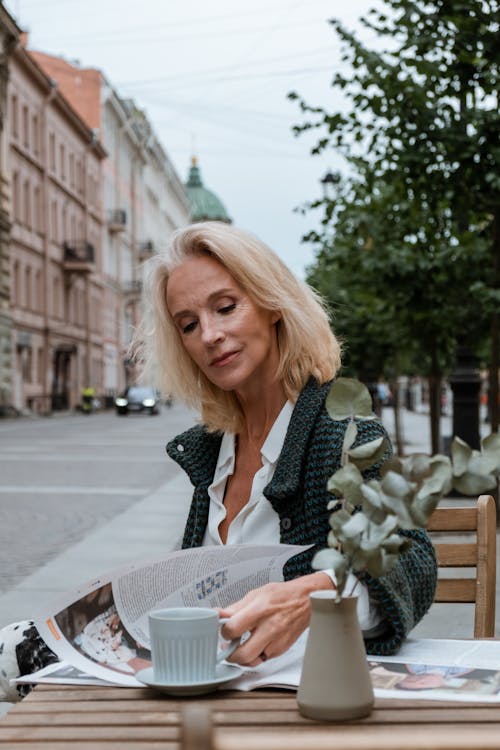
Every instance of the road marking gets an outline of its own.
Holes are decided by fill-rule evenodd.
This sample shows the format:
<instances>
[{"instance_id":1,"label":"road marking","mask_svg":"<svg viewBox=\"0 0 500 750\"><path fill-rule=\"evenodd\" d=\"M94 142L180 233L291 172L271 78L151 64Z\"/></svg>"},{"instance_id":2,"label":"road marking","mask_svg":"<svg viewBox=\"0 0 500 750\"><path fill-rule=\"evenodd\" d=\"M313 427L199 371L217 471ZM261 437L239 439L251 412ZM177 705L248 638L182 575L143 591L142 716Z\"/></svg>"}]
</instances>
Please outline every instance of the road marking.
<instances>
[{"instance_id":1,"label":"road marking","mask_svg":"<svg viewBox=\"0 0 500 750\"><path fill-rule=\"evenodd\" d=\"M112 495L141 496L146 494L152 490L149 488L134 488L124 487L120 488L112 487L94 487L72 486L46 486L42 487L38 486L0 485L0 493L19 494L68 494L91 495L101 494L104 495Z\"/></svg>"}]
</instances>

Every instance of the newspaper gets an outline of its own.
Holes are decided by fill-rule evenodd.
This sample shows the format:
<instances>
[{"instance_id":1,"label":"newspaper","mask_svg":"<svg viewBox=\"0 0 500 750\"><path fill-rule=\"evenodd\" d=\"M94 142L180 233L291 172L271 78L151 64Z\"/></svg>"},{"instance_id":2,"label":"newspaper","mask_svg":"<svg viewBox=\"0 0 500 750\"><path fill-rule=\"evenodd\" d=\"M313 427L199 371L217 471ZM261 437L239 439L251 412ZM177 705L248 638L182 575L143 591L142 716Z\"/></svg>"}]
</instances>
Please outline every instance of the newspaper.
<instances>
[{"instance_id":1,"label":"newspaper","mask_svg":"<svg viewBox=\"0 0 500 750\"><path fill-rule=\"evenodd\" d=\"M150 609L173 606L189 606L226 607L250 591L271 581L283 580L283 567L287 560L303 551L308 547L280 545L241 545L199 548L170 553L166 557L121 568L93 580L63 596L39 613L35 620L39 633L61 660L35 673L18 678L13 682L24 683L44 682L95 685L143 686L134 675L151 664L147 615ZM425 700L448 700L480 702L500 702L500 642L487 640L409 639L395 656L383 657L369 654L367 658L376 697ZM287 652L254 668L248 668L227 686L233 689L250 690L262 687L276 687L297 690L308 634L307 629Z\"/></svg>"},{"instance_id":2,"label":"newspaper","mask_svg":"<svg viewBox=\"0 0 500 750\"><path fill-rule=\"evenodd\" d=\"M64 663L86 676L125 686L142 686L135 676L138 671L151 665L150 645L147 616L149 611L156 608L183 606L225 607L240 599L248 592L269 582L283 580L283 567L286 561L309 547L279 544L275 545L240 545L207 547L172 552L163 558L144 562L117 569L95 579L64 595L43 609L34 619L42 638ZM62 679L60 662L54 666ZM29 675L29 682L36 682L36 675Z\"/></svg>"},{"instance_id":3,"label":"newspaper","mask_svg":"<svg viewBox=\"0 0 500 750\"><path fill-rule=\"evenodd\" d=\"M500 702L500 642L490 641L425 639L408 639L397 655L391 657L367 656L375 697L382 698L491 703ZM247 691L259 688L280 688L296 690L300 682L301 667L308 634L306 630L287 652L256 667L245 670L243 674L225 686L225 688ZM71 683L88 685L109 684L92 676L80 673L68 664L56 663L33 675L18 678L17 682Z\"/></svg>"}]
</instances>

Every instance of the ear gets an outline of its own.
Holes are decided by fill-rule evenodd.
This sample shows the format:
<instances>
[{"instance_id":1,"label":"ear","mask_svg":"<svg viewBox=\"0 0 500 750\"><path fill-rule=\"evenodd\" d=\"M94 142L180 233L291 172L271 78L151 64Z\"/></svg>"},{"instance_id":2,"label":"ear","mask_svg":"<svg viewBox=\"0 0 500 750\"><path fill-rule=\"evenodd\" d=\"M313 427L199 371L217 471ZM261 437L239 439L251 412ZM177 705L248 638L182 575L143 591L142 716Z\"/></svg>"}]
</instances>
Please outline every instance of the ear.
<instances>
[{"instance_id":1,"label":"ear","mask_svg":"<svg viewBox=\"0 0 500 750\"><path fill-rule=\"evenodd\" d=\"M272 325L274 325L283 318L280 311L271 311L270 316L270 321Z\"/></svg>"}]
</instances>

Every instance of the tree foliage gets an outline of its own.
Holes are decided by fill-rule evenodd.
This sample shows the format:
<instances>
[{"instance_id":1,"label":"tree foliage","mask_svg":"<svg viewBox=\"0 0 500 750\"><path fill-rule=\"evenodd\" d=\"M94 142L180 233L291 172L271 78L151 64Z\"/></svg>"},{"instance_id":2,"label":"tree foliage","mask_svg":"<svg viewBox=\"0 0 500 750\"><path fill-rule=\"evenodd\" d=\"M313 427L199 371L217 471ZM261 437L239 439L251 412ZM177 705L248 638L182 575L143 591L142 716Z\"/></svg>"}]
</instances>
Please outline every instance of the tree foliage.
<instances>
[{"instance_id":1,"label":"tree foliage","mask_svg":"<svg viewBox=\"0 0 500 750\"><path fill-rule=\"evenodd\" d=\"M500 48L498 42L500 7L498 0L431 0L419 3L408 0L386 0L383 10L372 10L363 24L382 39L384 50L367 48L336 19L330 22L343 43L343 62L348 64L349 74L337 72L331 85L342 91L349 105L346 111L329 112L323 108L309 105L293 92L290 97L297 100L307 120L295 128L296 134L316 128L321 134L313 152L321 155L331 148L345 157L349 169L335 196L311 204L323 207L322 229L305 238L317 245L317 261L310 269L309 280L333 303L336 325L347 340L352 361L359 365L373 354L376 364L401 355L402 349L437 381L450 365L457 338L475 345L482 340L500 303L499 259L500 255L500 115L498 107Z\"/></svg>"}]
</instances>

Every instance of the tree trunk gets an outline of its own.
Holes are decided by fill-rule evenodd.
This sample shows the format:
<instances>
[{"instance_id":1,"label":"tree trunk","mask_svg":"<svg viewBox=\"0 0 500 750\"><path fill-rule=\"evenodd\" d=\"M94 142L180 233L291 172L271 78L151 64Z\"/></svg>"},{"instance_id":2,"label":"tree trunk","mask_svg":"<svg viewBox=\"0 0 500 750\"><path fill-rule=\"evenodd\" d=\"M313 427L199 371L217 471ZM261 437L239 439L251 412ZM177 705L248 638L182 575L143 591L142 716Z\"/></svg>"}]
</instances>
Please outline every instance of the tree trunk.
<instances>
[{"instance_id":1,"label":"tree trunk","mask_svg":"<svg viewBox=\"0 0 500 750\"><path fill-rule=\"evenodd\" d=\"M399 385L398 378L396 375L391 383L391 390L393 398L394 424L394 430L396 446L396 452L398 456L404 456L404 445L401 421L401 416L399 398Z\"/></svg>"},{"instance_id":2,"label":"tree trunk","mask_svg":"<svg viewBox=\"0 0 500 750\"><path fill-rule=\"evenodd\" d=\"M431 373L428 378L429 388L430 424L431 436L431 454L433 455L440 452L440 429L441 407L441 374L439 370L437 351L434 341L431 346Z\"/></svg>"},{"instance_id":3,"label":"tree trunk","mask_svg":"<svg viewBox=\"0 0 500 750\"><path fill-rule=\"evenodd\" d=\"M499 387L498 376L500 364L499 325L499 317L498 313L494 313L492 317L491 326L491 350L489 376L489 407L491 430L493 433L498 431L499 425ZM496 210L494 216L493 243L493 282L496 289L500 288L500 211Z\"/></svg>"}]
</instances>

